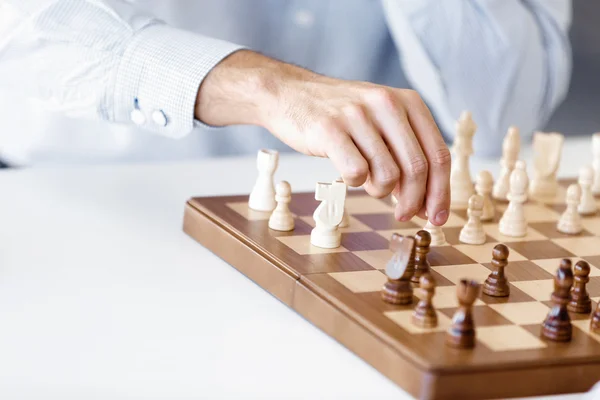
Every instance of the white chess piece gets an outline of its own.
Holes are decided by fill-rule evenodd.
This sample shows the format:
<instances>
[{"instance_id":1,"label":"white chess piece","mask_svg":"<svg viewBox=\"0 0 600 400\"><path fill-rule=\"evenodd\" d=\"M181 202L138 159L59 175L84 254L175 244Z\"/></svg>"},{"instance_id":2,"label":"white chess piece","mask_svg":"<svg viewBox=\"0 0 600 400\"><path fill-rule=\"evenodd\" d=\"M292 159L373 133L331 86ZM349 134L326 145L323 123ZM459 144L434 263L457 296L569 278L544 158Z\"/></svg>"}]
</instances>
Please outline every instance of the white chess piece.
<instances>
[{"instance_id":1,"label":"white chess piece","mask_svg":"<svg viewBox=\"0 0 600 400\"><path fill-rule=\"evenodd\" d=\"M270 217L268 225L271 229L279 231L289 231L293 230L295 225L293 215L289 209L289 204L291 201L291 185L286 181L281 181L277 186L275 200L276 198L277 205Z\"/></svg>"},{"instance_id":2,"label":"white chess piece","mask_svg":"<svg viewBox=\"0 0 600 400\"><path fill-rule=\"evenodd\" d=\"M349 216L347 210L345 206L344 208L344 213L342 219L342 220L338 226L340 228L345 228L349 226L350 224ZM341 177L337 179L336 182L344 183L343 179Z\"/></svg>"},{"instance_id":3,"label":"white chess piece","mask_svg":"<svg viewBox=\"0 0 600 400\"><path fill-rule=\"evenodd\" d=\"M561 216L557 224L557 231L567 234L579 234L583 229L581 218L578 212L578 207L580 203L581 195L581 187L577 184L572 184L567 188L566 199L567 208Z\"/></svg>"},{"instance_id":4,"label":"white chess piece","mask_svg":"<svg viewBox=\"0 0 600 400\"><path fill-rule=\"evenodd\" d=\"M269 212L275 209L276 205L275 196L274 173L278 165L279 155L277 150L262 149L258 151L257 162L258 177L249 197L249 208L259 211Z\"/></svg>"},{"instance_id":5,"label":"white chess piece","mask_svg":"<svg viewBox=\"0 0 600 400\"><path fill-rule=\"evenodd\" d=\"M446 244L446 239L442 227L433 225L429 220L427 222L423 229L428 232L429 232L431 237L431 241L430 246L441 246Z\"/></svg>"},{"instance_id":6,"label":"white chess piece","mask_svg":"<svg viewBox=\"0 0 600 400\"><path fill-rule=\"evenodd\" d=\"M564 139L562 134L554 132L550 133L540 132L535 132L533 137L534 161L534 172L530 187L530 196L540 201L549 200L556 196L558 189L557 172L559 167Z\"/></svg>"},{"instance_id":7,"label":"white chess piece","mask_svg":"<svg viewBox=\"0 0 600 400\"><path fill-rule=\"evenodd\" d=\"M481 221L490 221L494 219L495 213L495 206L491 196L493 188L493 179L492 174L488 171L484 170L479 172L477 176L475 188L477 194L482 197L483 201L483 209L481 217Z\"/></svg>"},{"instance_id":8,"label":"white chess piece","mask_svg":"<svg viewBox=\"0 0 600 400\"><path fill-rule=\"evenodd\" d=\"M594 181L592 187L592 193L595 195L600 195L600 132L593 134L592 139L593 166L594 172Z\"/></svg>"},{"instance_id":9,"label":"white chess piece","mask_svg":"<svg viewBox=\"0 0 600 400\"><path fill-rule=\"evenodd\" d=\"M486 240L486 236L481 219L484 204L483 199L480 195L474 195L469 199L468 208L468 220L461 230L459 237L459 241L463 243L475 245L483 244Z\"/></svg>"},{"instance_id":10,"label":"white chess piece","mask_svg":"<svg viewBox=\"0 0 600 400\"><path fill-rule=\"evenodd\" d=\"M510 183L510 190L508 196L509 204L499 222L499 230L502 235L513 237L522 237L526 235L527 231L527 222L525 216L523 204L527 201L527 192L529 181L527 174L525 161L520 160L515 163L515 168L511 174Z\"/></svg>"},{"instance_id":11,"label":"white chess piece","mask_svg":"<svg viewBox=\"0 0 600 400\"><path fill-rule=\"evenodd\" d=\"M456 124L456 138L453 144L452 149L454 156L453 162L451 168L450 184L451 188L451 208L456 209L466 209L470 196L474 194L474 188L470 173L469 159L473 152L473 139L477 126L472 119L471 113L464 110Z\"/></svg>"},{"instance_id":12,"label":"white chess piece","mask_svg":"<svg viewBox=\"0 0 600 400\"><path fill-rule=\"evenodd\" d=\"M594 172L592 166L583 166L580 170L578 183L581 189L581 196L580 203L578 209L579 214L584 215L594 215L597 211L597 206L591 188L594 178Z\"/></svg>"},{"instance_id":13,"label":"white chess piece","mask_svg":"<svg viewBox=\"0 0 600 400\"><path fill-rule=\"evenodd\" d=\"M311 232L311 244L321 248L336 248L340 246L341 242L341 234L338 227L343 217L347 186L343 183L336 181L332 183L316 183L315 199L322 202L316 209L313 214L315 226Z\"/></svg>"},{"instance_id":14,"label":"white chess piece","mask_svg":"<svg viewBox=\"0 0 600 400\"><path fill-rule=\"evenodd\" d=\"M511 126L508 130L503 142L503 155L501 161L501 171L498 180L495 182L492 194L493 198L499 200L506 201L509 190L510 184L510 175L519 156L520 150L520 135L518 127Z\"/></svg>"}]
</instances>

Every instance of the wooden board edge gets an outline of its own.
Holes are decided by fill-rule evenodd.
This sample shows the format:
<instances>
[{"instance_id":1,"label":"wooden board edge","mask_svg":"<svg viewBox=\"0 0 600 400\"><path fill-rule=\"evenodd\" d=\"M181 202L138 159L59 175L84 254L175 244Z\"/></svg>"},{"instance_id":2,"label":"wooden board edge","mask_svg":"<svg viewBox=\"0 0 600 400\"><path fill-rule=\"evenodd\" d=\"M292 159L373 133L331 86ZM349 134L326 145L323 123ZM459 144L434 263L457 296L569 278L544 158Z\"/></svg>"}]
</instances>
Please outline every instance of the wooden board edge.
<instances>
[{"instance_id":1,"label":"wooden board edge","mask_svg":"<svg viewBox=\"0 0 600 400\"><path fill-rule=\"evenodd\" d=\"M411 395L420 399L486 399L536 396L586 392L600 379L600 366L596 363L573 365L561 365L504 369L493 369L478 371L469 370L465 371L434 370L420 367L340 309L305 285L302 281L298 281L294 293L293 309L306 319L352 352Z\"/></svg>"},{"instance_id":2,"label":"wooden board edge","mask_svg":"<svg viewBox=\"0 0 600 400\"><path fill-rule=\"evenodd\" d=\"M225 228L193 206L187 203L184 210L183 227L184 232L216 255L284 303L291 307L295 283L298 278L285 272L266 260L264 256L239 240L231 240L232 236Z\"/></svg>"}]
</instances>

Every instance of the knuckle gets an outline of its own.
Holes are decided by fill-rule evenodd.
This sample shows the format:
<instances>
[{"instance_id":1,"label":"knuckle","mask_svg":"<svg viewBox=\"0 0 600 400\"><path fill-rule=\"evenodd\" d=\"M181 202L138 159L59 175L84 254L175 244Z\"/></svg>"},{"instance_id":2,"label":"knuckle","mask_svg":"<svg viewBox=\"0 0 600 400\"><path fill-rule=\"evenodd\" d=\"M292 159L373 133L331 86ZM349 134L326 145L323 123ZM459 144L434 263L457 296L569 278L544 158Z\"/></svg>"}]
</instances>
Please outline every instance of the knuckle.
<instances>
[{"instance_id":1,"label":"knuckle","mask_svg":"<svg viewBox=\"0 0 600 400\"><path fill-rule=\"evenodd\" d=\"M408 101L412 103L417 103L422 102L422 99L420 95L417 91L410 89L404 89L402 92L403 97Z\"/></svg>"},{"instance_id":2,"label":"knuckle","mask_svg":"<svg viewBox=\"0 0 600 400\"><path fill-rule=\"evenodd\" d=\"M394 106L395 102L395 96L392 90L388 88L383 87L380 87L372 89L370 95L376 102L385 106Z\"/></svg>"},{"instance_id":3,"label":"knuckle","mask_svg":"<svg viewBox=\"0 0 600 400\"><path fill-rule=\"evenodd\" d=\"M345 106L342 111L345 116L353 120L360 121L365 121L367 118L367 114L365 108L360 104L351 104L346 106Z\"/></svg>"},{"instance_id":4,"label":"knuckle","mask_svg":"<svg viewBox=\"0 0 600 400\"><path fill-rule=\"evenodd\" d=\"M447 147L443 147L437 150L436 150L431 161L432 164L437 167L448 168L450 167L452 158L449 150Z\"/></svg>"},{"instance_id":5,"label":"knuckle","mask_svg":"<svg viewBox=\"0 0 600 400\"><path fill-rule=\"evenodd\" d=\"M406 174L411 178L415 179L419 179L428 173L428 164L426 160L423 156L417 156L409 161L407 168Z\"/></svg>"},{"instance_id":6,"label":"knuckle","mask_svg":"<svg viewBox=\"0 0 600 400\"><path fill-rule=\"evenodd\" d=\"M351 185L359 185L363 184L366 180L368 173L368 167L366 163L355 163L355 164L348 166L342 174L343 179Z\"/></svg>"},{"instance_id":7,"label":"knuckle","mask_svg":"<svg viewBox=\"0 0 600 400\"><path fill-rule=\"evenodd\" d=\"M387 187L395 184L399 181L400 173L399 168L394 164L390 164L382 168L381 174L378 180L380 181L381 185Z\"/></svg>"}]
</instances>

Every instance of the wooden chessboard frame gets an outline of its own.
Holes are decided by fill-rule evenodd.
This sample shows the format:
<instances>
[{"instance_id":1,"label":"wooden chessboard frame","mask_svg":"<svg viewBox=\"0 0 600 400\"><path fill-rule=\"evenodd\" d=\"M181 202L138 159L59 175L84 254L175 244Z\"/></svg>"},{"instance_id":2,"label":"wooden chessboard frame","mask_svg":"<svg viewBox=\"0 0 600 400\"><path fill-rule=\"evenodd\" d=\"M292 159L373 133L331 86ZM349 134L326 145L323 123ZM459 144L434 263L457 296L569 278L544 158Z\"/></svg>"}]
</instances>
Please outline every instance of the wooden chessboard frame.
<instances>
[{"instance_id":1,"label":"wooden chessboard frame","mask_svg":"<svg viewBox=\"0 0 600 400\"><path fill-rule=\"evenodd\" d=\"M189 199L185 207L183 229L187 234L350 350L415 397L426 399L469 399L514 397L583 392L590 389L600 378L600 336L585 331L590 317L576 316L573 321L573 339L569 344L545 343L543 348L530 337L539 336L539 323L522 325L513 330L506 324L495 328L508 335L528 331L524 351L519 351L520 341L508 357L503 352L486 351L486 346L502 346L502 343L478 343L474 350L451 349L443 344L444 332L451 318L451 312L439 312L440 325L435 332L406 332L412 329L407 321L416 302L409 306L390 306L380 300L374 291L370 299L352 285L382 286L381 269L351 271L356 261L343 254L355 254L344 249L312 253L310 263L304 255L316 250L306 248L306 242L296 238L310 234L312 213L317 205L313 193L294 193L290 207L296 218L296 229L292 232L278 232L267 229L268 215L248 209L246 195L196 198ZM346 202L351 216L351 226L344 231L348 245L363 246L356 239L368 242L383 251L384 245L360 228L363 223L352 217L356 210L389 212L391 205L388 200L373 199L358 191L350 191ZM431 251L432 272L438 282L448 281L448 276L439 274L450 249L458 245L458 233L466 216L464 211L453 211L445 230L450 246ZM553 230L553 224L544 220L540 215L530 236L508 243L513 255L506 270L510 282L512 273L519 273L519 263L529 262L519 257L519 249L523 249L527 240L537 240L536 233L544 232L546 236L568 241L569 237ZM551 288L548 283L549 272L558 268L557 258L564 256L576 260L579 256L576 252L560 251L550 257L554 248L545 248L541 240L537 246L526 251L546 253L547 262L540 262L540 268L547 270L542 290L548 292L544 303L548 304ZM499 242L497 233L489 233L487 244L463 249L481 268L491 261L491 247ZM393 232L415 234L417 225L413 222L405 223L382 221L382 228L376 232L383 241ZM595 217L594 225L587 224L583 236L589 238L600 236L600 218ZM558 201L544 206L553 221L565 207ZM478 335L487 329L478 326L478 322L495 318L475 312L475 319ZM435 297L454 298L455 288L444 292L438 287ZM600 295L600 269L594 267L593 279ZM345 263L349 270L336 275L334 263ZM378 316L364 306L364 302L389 314ZM458 269L456 273L475 273L481 280L481 270ZM516 297L524 295L519 288L512 286ZM561 183L562 197L570 180ZM488 226L491 232L497 228L497 220ZM531 204L533 212L540 213L539 205ZM597 259L591 259L600 266L600 246ZM600 297L594 297L594 308Z\"/></svg>"}]
</instances>

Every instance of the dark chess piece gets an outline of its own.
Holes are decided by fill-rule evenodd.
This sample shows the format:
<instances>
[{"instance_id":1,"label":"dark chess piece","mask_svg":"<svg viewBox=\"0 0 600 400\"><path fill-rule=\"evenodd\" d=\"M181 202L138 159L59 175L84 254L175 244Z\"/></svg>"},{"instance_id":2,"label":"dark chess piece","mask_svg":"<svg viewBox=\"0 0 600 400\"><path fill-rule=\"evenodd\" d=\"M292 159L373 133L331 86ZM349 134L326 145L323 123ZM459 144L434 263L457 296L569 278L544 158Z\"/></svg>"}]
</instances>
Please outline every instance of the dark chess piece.
<instances>
[{"instance_id":1,"label":"dark chess piece","mask_svg":"<svg viewBox=\"0 0 600 400\"><path fill-rule=\"evenodd\" d=\"M567 308L570 298L570 291L573 284L573 279L572 262L568 259L562 259L554 280L554 291L551 298L553 305L542 325L542 337L553 341L566 342L571 340L572 334L572 327L570 317Z\"/></svg>"},{"instance_id":2,"label":"dark chess piece","mask_svg":"<svg viewBox=\"0 0 600 400\"><path fill-rule=\"evenodd\" d=\"M590 330L595 333L600 334L600 304L599 302L592 316L590 323Z\"/></svg>"},{"instance_id":3,"label":"dark chess piece","mask_svg":"<svg viewBox=\"0 0 600 400\"><path fill-rule=\"evenodd\" d=\"M461 279L457 286L457 295L459 304L459 308L454 314L451 326L446 333L446 344L451 347L460 348L471 348L475 347L475 337L476 339L475 328L472 313L472 306L479 294L480 284L473 280Z\"/></svg>"},{"instance_id":4,"label":"dark chess piece","mask_svg":"<svg viewBox=\"0 0 600 400\"><path fill-rule=\"evenodd\" d=\"M495 297L505 297L509 296L510 288L507 280L505 276L504 269L508 264L509 248L503 244L497 244L492 251L492 265L494 269L484 283L483 289L482 291L487 295Z\"/></svg>"},{"instance_id":5,"label":"dark chess piece","mask_svg":"<svg viewBox=\"0 0 600 400\"><path fill-rule=\"evenodd\" d=\"M383 300L389 303L397 305L407 305L412 303L413 299L413 289L410 281L414 273L415 267L415 241L413 237L409 236L404 236L394 233L391 238L390 243L390 249L394 254L386 266L386 273L388 280L384 285L381 295Z\"/></svg>"},{"instance_id":6,"label":"dark chess piece","mask_svg":"<svg viewBox=\"0 0 600 400\"><path fill-rule=\"evenodd\" d=\"M414 325L423 328L433 328L437 326L438 321L436 312L432 304L432 299L435 293L436 281L430 273L426 273L421 276L419 282L419 288L415 290L415 294L420 300L415 309L412 319Z\"/></svg>"},{"instance_id":7,"label":"dark chess piece","mask_svg":"<svg viewBox=\"0 0 600 400\"><path fill-rule=\"evenodd\" d=\"M415 238L415 271L411 281L414 284L419 284L421 276L429 272L430 266L427 258L430 248L431 241L431 237L430 233L424 230L421 230L416 233Z\"/></svg>"},{"instance_id":8,"label":"dark chess piece","mask_svg":"<svg viewBox=\"0 0 600 400\"><path fill-rule=\"evenodd\" d=\"M585 260L579 260L574 267L574 282L571 291L571 299L568 304L567 308L570 312L589 314L592 310L591 300L585 286L589 282L590 266Z\"/></svg>"}]
</instances>

